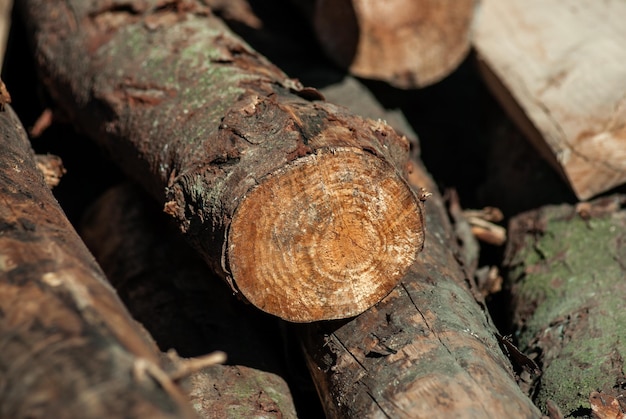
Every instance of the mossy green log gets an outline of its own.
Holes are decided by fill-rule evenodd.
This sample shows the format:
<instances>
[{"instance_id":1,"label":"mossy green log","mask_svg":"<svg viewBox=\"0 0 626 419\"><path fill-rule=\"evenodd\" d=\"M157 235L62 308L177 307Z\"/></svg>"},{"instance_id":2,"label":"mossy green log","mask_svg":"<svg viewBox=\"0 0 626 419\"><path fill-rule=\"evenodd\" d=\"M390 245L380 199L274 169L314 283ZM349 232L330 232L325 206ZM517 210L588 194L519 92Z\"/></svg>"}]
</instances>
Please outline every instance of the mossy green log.
<instances>
[{"instance_id":1,"label":"mossy green log","mask_svg":"<svg viewBox=\"0 0 626 419\"><path fill-rule=\"evenodd\" d=\"M554 401L566 416L590 413L589 397L592 391L601 390L608 391L624 377L626 350L626 282L624 278L626 271L626 211L620 209L625 197L613 196L589 204L550 206L519 215L511 221L510 235L511 239L505 262L509 269L508 286L513 298L513 319L520 348L537 359L543 371L537 384L536 403L546 412L546 401Z\"/></svg>"}]
</instances>

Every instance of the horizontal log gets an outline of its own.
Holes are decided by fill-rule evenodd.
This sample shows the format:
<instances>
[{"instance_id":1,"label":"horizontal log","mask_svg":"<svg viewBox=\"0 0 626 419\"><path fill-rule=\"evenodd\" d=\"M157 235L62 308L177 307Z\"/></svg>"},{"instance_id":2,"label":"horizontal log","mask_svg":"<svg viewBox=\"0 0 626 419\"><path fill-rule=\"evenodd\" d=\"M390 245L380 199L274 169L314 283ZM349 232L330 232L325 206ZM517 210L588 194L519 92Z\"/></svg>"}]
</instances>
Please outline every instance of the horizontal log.
<instances>
[{"instance_id":1,"label":"horizontal log","mask_svg":"<svg viewBox=\"0 0 626 419\"><path fill-rule=\"evenodd\" d=\"M626 14L626 3L620 0L602 1L483 0L475 27L473 41L487 84L533 144L567 181L579 199L587 199L623 183L626 179L626 131L623 122L626 117L624 98L626 91L626 68L622 65L626 58L626 32L622 17Z\"/></svg>"},{"instance_id":2,"label":"horizontal log","mask_svg":"<svg viewBox=\"0 0 626 419\"><path fill-rule=\"evenodd\" d=\"M0 194L2 201L0 208L0 418L30 418L47 416L93 418L167 418L194 417L182 392L169 380L151 343L133 321L60 208L38 169L26 133L8 104L0 116Z\"/></svg>"},{"instance_id":3,"label":"horizontal log","mask_svg":"<svg viewBox=\"0 0 626 419\"><path fill-rule=\"evenodd\" d=\"M51 94L73 121L111 153L120 166L164 204L165 210L175 218L191 244L204 256L205 260L251 303L267 312L295 322L351 317L362 312L389 293L415 259L423 244L423 205L402 176L409 143L383 122L363 119L322 100L320 94L291 80L229 32L199 1L188 2L184 8L163 8L160 1L140 1L119 8L107 2L30 0L19 2L35 43L42 77Z\"/></svg>"}]
</instances>

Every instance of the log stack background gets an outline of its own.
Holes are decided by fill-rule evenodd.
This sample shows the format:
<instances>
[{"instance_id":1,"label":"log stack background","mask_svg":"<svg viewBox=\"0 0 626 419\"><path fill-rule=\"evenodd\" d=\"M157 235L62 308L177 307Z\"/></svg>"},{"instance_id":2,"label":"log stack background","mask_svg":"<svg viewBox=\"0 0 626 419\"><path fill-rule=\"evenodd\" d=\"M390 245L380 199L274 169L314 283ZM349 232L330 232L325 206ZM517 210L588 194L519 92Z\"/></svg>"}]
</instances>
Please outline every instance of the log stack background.
<instances>
[{"instance_id":1,"label":"log stack background","mask_svg":"<svg viewBox=\"0 0 626 419\"><path fill-rule=\"evenodd\" d=\"M267 314L233 296L232 289L214 274L223 268L201 260L214 251L184 240L179 231L185 212L169 207L179 221L178 228L162 210L167 197L158 198L169 179L148 180L143 166L135 176L128 167L139 160L122 145L106 145L107 120L120 109L89 108L71 98L72 74L89 66L89 53L102 45L91 44L82 52L78 42L65 47L72 59L53 74L45 39L33 40L34 1L23 1L13 12L2 77L12 95L4 119L14 111L29 132L40 169L48 162L55 196L71 223L54 228L77 229L118 295L103 299L128 323L131 315L148 331L129 323L106 326L130 330L132 345L109 336L102 357L122 356L116 367L137 373L136 363L149 358L150 371L113 389L138 388L130 397L150 406L161 391L163 415L190 415L184 397L201 417L527 417L626 418L626 325L621 302L626 300L624 284L622 156L625 152L622 65L625 12L620 2L494 1L432 2L386 2L385 16L360 1L226 1L154 2L159 17L145 20L148 32L176 25L188 15L201 19L219 19L268 60L265 76L293 116L306 106L345 118L368 117L373 131L392 139L388 159L418 197L422 186L433 194L425 203L425 246L384 299L357 317L366 307L360 307L342 319L297 325ZM79 400L87 416L101 416L113 391L89 404L98 380L97 362L77 375L70 370L17 392L4 377L0 378L0 408L15 417L52 413L64 399ZM0 363L13 381L24 370L39 378L41 357L27 353L14 369L16 338L45 353L64 347L53 324L50 340L32 335L15 321L19 304L3 306ZM103 46L126 15L141 16L151 2L103 2L98 9L107 19L87 15L104 34ZM152 106L150 86L129 86L137 91L121 99L93 89L100 104ZM60 8L49 37L66 37L84 20L73 20L81 11ZM227 352L227 362L197 371L193 359L218 350ZM487 208L502 211L499 229L465 210ZM2 287L15 278L9 258L11 244L2 244ZM233 62L247 53L217 34ZM95 315L77 312L98 333L105 333ZM9 238L12 229L4 222L0 237ZM64 383L59 396L49 390L56 382ZM3 151L3 171L14 168ZM7 210L11 205L8 186L3 189ZM93 263L91 276L105 278ZM119 404L107 411L121 418ZM311 151L296 148L295 159ZM302 84L283 78L282 71ZM216 104L230 109L234 102ZM580 202L601 195L595 202Z\"/></svg>"}]
</instances>

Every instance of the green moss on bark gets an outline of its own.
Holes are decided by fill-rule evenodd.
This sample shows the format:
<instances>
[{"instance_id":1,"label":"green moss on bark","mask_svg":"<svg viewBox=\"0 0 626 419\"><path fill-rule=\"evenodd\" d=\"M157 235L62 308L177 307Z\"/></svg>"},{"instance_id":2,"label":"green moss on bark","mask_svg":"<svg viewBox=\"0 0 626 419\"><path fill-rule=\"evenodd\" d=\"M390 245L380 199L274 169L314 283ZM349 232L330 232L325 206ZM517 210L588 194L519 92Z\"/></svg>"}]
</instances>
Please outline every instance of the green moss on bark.
<instances>
[{"instance_id":1,"label":"green moss on bark","mask_svg":"<svg viewBox=\"0 0 626 419\"><path fill-rule=\"evenodd\" d=\"M512 268L509 275L515 302L515 316L520 346L526 351L539 353L543 371L540 381L536 402L544 411L547 400L553 400L567 416L580 409L589 409L589 395L594 390L611 388L624 373L624 356L626 352L626 312L623 308L626 300L626 287L623 243L626 243L626 212L620 211L585 220L569 206L547 207L541 211L523 215L513 221L511 235L521 234L521 243L509 263ZM540 234L518 226L542 225Z\"/></svg>"}]
</instances>

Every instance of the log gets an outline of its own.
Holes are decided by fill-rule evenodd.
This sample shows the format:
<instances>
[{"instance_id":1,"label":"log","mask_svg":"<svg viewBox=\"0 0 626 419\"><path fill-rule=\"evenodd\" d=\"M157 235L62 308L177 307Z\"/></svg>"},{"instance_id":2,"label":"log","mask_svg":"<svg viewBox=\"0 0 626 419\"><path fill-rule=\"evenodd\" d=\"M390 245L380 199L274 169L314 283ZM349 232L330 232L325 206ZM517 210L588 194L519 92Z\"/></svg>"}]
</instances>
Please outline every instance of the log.
<instances>
[{"instance_id":1,"label":"log","mask_svg":"<svg viewBox=\"0 0 626 419\"><path fill-rule=\"evenodd\" d=\"M136 185L125 183L111 188L98 198L87 211L82 224L81 235L134 317L144 325L164 352L171 349L185 356L196 356L217 350L226 352L230 366L216 365L191 375L186 382L191 401L200 417L272 417L295 418L296 413L287 382L275 373L282 373L282 360L277 349L280 337L274 323L258 316L259 312L230 297L229 289L186 244L167 215L162 213L157 203Z\"/></svg>"},{"instance_id":2,"label":"log","mask_svg":"<svg viewBox=\"0 0 626 419\"><path fill-rule=\"evenodd\" d=\"M0 0L0 65L4 63L5 52L6 50L10 27L11 27L11 13L13 6L13 0Z\"/></svg>"},{"instance_id":3,"label":"log","mask_svg":"<svg viewBox=\"0 0 626 419\"><path fill-rule=\"evenodd\" d=\"M522 393L516 382L509 363L498 345L495 328L484 307L467 287L469 283L455 253L455 240L440 196L435 193L426 203L426 247L397 287L377 305L352 320L311 324L303 330L303 343L312 375L328 418L442 418L461 417L465 418L506 417L513 413L520 418L539 418L540 413L527 396ZM432 185L425 172L416 162L412 176L418 184Z\"/></svg>"},{"instance_id":4,"label":"log","mask_svg":"<svg viewBox=\"0 0 626 419\"><path fill-rule=\"evenodd\" d=\"M96 418L168 418L193 417L182 392L168 379L152 346L132 320L52 195L36 165L35 159L24 130L11 108L7 104L4 112L0 113L0 196L4 202L0 206L0 417L12 418L67 417Z\"/></svg>"},{"instance_id":5,"label":"log","mask_svg":"<svg viewBox=\"0 0 626 419\"><path fill-rule=\"evenodd\" d=\"M587 199L626 182L626 130L623 123L626 113L624 98L626 91L626 68L622 65L626 58L626 32L622 17L626 14L626 2L615 0L605 2L585 1L560 1L484 0L476 24L473 39L485 80L492 91L531 142L567 181L580 200Z\"/></svg>"},{"instance_id":6,"label":"log","mask_svg":"<svg viewBox=\"0 0 626 419\"><path fill-rule=\"evenodd\" d=\"M190 396L194 407L202 418L211 419L236 418L261 418L294 419L298 417L294 408L287 383L280 377L272 373L237 365L223 366L219 365L190 376L191 383Z\"/></svg>"},{"instance_id":7,"label":"log","mask_svg":"<svg viewBox=\"0 0 626 419\"><path fill-rule=\"evenodd\" d=\"M164 204L165 211L174 217L187 238L211 266L230 283L235 291L264 311L294 322L341 318L358 315L389 293L412 263L423 244L422 203L402 176L409 143L383 122L360 118L337 106L322 101L320 94L291 80L238 39L198 1L186 2L184 7L162 7L159 0L125 3L124 7L108 2L27 0L19 4L32 34L42 77L50 93L75 124L108 150L122 168Z\"/></svg>"},{"instance_id":8,"label":"log","mask_svg":"<svg viewBox=\"0 0 626 419\"><path fill-rule=\"evenodd\" d=\"M623 308L626 299L625 268L623 262L626 225L626 212L621 208L626 201L625 196L615 195L577 206L565 205L553 205L522 213L511 220L509 230L510 239L504 262L509 272L505 284L512 297L511 309L514 329L521 349L536 360L543 370L537 385L535 403L546 411L549 400L555 403L566 417L578 417L591 414L590 398L593 392L601 391L611 394L614 387L623 390L626 353L623 346L626 341L626 313Z\"/></svg>"},{"instance_id":9,"label":"log","mask_svg":"<svg viewBox=\"0 0 626 419\"><path fill-rule=\"evenodd\" d=\"M358 77L384 81L393 86L404 89L420 88L436 83L454 71L466 57L470 50L470 29L477 0L444 1L438 0L377 0L293 0L309 19L322 49L333 62Z\"/></svg>"}]
</instances>

